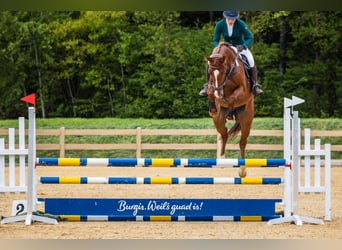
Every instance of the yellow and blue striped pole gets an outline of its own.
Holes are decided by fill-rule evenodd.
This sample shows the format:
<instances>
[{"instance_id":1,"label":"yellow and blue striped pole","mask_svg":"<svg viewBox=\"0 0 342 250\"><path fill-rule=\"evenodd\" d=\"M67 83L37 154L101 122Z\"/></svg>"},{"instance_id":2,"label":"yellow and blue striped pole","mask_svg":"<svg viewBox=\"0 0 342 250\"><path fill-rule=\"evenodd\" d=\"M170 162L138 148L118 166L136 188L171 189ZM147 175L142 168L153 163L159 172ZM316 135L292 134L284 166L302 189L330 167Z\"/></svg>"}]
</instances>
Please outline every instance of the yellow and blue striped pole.
<instances>
[{"instance_id":1,"label":"yellow and blue striped pole","mask_svg":"<svg viewBox=\"0 0 342 250\"><path fill-rule=\"evenodd\" d=\"M279 177L247 177L243 178L237 177L71 177L47 176L43 176L39 178L41 184L234 184L271 185L275 185L283 183L283 179Z\"/></svg>"},{"instance_id":2,"label":"yellow and blue striped pole","mask_svg":"<svg viewBox=\"0 0 342 250\"><path fill-rule=\"evenodd\" d=\"M36 158L37 165L46 166L89 166L130 167L138 166L153 167L174 167L178 166L193 167L212 167L216 166L221 167L238 167L242 166L249 167L276 167L289 165L288 164L285 159L244 159L240 158L234 159L199 158Z\"/></svg>"},{"instance_id":3,"label":"yellow and blue striped pole","mask_svg":"<svg viewBox=\"0 0 342 250\"><path fill-rule=\"evenodd\" d=\"M208 221L206 222L215 221L230 221L239 222L237 221L253 222L268 221L272 219L280 218L280 215L264 216L260 216L262 215L257 216L253 215L254 216L214 216L209 215L207 216L171 216L165 215L153 216L119 216L97 215L60 215L59 218L63 221L71 221L88 222L92 221L96 222L107 221L107 222L112 221L173 221L171 222L178 221Z\"/></svg>"}]
</instances>

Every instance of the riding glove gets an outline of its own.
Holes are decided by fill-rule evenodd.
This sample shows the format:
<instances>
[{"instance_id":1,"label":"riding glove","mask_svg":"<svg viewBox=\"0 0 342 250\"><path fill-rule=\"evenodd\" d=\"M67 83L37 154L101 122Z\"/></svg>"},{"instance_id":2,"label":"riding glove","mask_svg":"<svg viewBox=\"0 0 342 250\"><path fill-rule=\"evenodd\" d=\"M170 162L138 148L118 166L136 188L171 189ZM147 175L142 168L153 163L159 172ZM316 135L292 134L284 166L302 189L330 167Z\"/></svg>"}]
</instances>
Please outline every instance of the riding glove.
<instances>
[{"instance_id":1,"label":"riding glove","mask_svg":"<svg viewBox=\"0 0 342 250\"><path fill-rule=\"evenodd\" d=\"M238 51L239 52L240 52L245 49L245 46L241 45L237 45L236 47Z\"/></svg>"}]
</instances>

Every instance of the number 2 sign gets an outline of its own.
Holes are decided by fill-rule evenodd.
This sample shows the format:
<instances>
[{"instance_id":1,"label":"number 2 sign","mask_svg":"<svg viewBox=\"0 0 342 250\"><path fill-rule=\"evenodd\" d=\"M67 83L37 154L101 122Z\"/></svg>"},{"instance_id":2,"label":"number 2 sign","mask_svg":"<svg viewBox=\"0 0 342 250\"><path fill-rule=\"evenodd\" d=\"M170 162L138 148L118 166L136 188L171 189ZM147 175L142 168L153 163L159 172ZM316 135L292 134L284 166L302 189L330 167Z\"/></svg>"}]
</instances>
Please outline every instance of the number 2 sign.
<instances>
[{"instance_id":1,"label":"number 2 sign","mask_svg":"<svg viewBox=\"0 0 342 250\"><path fill-rule=\"evenodd\" d=\"M15 216L25 212L27 212L27 200L14 200L12 204L12 216Z\"/></svg>"}]
</instances>

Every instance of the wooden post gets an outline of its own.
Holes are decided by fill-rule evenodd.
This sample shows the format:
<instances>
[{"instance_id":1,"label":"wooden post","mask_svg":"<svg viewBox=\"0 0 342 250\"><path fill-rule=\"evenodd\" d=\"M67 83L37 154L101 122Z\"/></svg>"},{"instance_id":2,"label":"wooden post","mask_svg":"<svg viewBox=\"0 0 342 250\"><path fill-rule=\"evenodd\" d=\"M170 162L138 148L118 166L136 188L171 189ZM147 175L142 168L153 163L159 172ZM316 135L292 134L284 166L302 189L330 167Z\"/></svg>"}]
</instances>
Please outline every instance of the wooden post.
<instances>
[{"instance_id":1,"label":"wooden post","mask_svg":"<svg viewBox=\"0 0 342 250\"><path fill-rule=\"evenodd\" d=\"M60 158L64 158L65 156L65 129L66 128L62 127L60 129Z\"/></svg>"}]
</instances>

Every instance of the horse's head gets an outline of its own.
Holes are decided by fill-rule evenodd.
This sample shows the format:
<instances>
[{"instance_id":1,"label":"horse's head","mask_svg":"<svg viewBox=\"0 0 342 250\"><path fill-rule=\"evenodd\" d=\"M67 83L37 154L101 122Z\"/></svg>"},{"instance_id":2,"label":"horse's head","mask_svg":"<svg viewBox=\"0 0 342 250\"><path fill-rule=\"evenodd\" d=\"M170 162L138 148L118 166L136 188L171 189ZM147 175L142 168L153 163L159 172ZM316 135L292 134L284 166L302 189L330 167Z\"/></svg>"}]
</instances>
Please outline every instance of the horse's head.
<instances>
[{"instance_id":1,"label":"horse's head","mask_svg":"<svg viewBox=\"0 0 342 250\"><path fill-rule=\"evenodd\" d=\"M210 57L206 56L205 59L207 60L208 64L209 82L211 86L212 86L214 90L214 94L216 98L223 98L225 94L224 93L224 89L233 74L234 70L239 66L238 59L238 55L236 49L230 44L226 42L221 42L213 51Z\"/></svg>"},{"instance_id":2,"label":"horse's head","mask_svg":"<svg viewBox=\"0 0 342 250\"><path fill-rule=\"evenodd\" d=\"M213 76L217 75L218 81L221 82L222 82L225 73L227 69L227 65L225 61L226 57L225 56L218 53L213 53L210 57L206 56L205 59L207 60L208 64L208 73L212 76Z\"/></svg>"},{"instance_id":3,"label":"horse's head","mask_svg":"<svg viewBox=\"0 0 342 250\"><path fill-rule=\"evenodd\" d=\"M234 51L230 48L226 46L219 45L220 47L215 48L211 56L206 56L205 59L208 63L208 67L209 81L210 85L213 86L214 92L215 97L222 98L224 94L223 90L227 83L232 73L236 66L236 55Z\"/></svg>"},{"instance_id":4,"label":"horse's head","mask_svg":"<svg viewBox=\"0 0 342 250\"><path fill-rule=\"evenodd\" d=\"M223 96L223 95L222 91L218 91L220 90L224 87L225 77L225 73L227 69L227 66L225 62L225 56L222 55L218 53L214 53L210 56L206 56L205 59L206 60L208 64L209 84L212 88L213 88L215 97L219 98Z\"/></svg>"}]
</instances>

